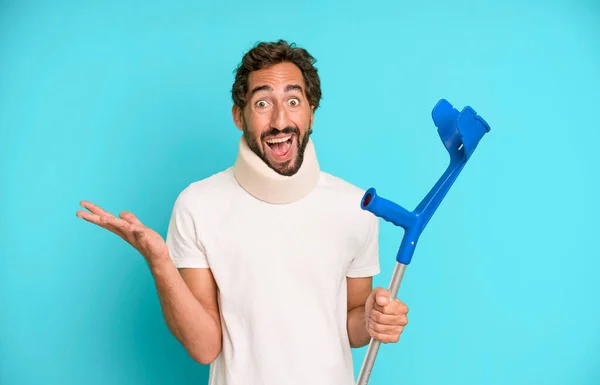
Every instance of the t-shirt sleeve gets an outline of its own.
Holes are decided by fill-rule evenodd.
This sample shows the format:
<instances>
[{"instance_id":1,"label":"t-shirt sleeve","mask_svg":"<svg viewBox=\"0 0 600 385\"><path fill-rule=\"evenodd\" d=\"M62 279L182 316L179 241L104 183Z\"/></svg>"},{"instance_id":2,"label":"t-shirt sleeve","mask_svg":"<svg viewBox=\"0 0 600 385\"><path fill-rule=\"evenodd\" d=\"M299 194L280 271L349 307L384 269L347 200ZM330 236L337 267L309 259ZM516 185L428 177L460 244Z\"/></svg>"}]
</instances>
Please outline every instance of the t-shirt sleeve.
<instances>
[{"instance_id":1,"label":"t-shirt sleeve","mask_svg":"<svg viewBox=\"0 0 600 385\"><path fill-rule=\"evenodd\" d=\"M198 224L194 217L192 212L185 202L181 195L175 203L171 216L168 227L166 242L171 258L177 268L208 268L209 265L205 249L199 237Z\"/></svg>"},{"instance_id":2,"label":"t-shirt sleeve","mask_svg":"<svg viewBox=\"0 0 600 385\"><path fill-rule=\"evenodd\" d=\"M347 273L347 277L353 278L373 276L380 273L379 252L379 219L375 216L370 216L362 247L359 250L357 254L353 259L350 265Z\"/></svg>"}]
</instances>

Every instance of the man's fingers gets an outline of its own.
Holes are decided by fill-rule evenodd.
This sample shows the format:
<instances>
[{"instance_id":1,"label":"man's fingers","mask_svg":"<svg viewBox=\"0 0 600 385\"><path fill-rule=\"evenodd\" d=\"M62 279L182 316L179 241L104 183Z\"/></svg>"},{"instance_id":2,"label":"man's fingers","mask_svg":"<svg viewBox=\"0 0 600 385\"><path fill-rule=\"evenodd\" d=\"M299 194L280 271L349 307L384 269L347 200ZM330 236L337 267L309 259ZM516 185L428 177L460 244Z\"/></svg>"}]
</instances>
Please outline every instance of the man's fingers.
<instances>
[{"instance_id":1,"label":"man's fingers","mask_svg":"<svg viewBox=\"0 0 600 385\"><path fill-rule=\"evenodd\" d=\"M401 332L403 327L399 325L384 325L376 323L371 322L369 326L369 327L371 331L379 334L383 334L392 335Z\"/></svg>"},{"instance_id":2,"label":"man's fingers","mask_svg":"<svg viewBox=\"0 0 600 385\"><path fill-rule=\"evenodd\" d=\"M97 225L110 231L115 233L125 239L128 237L124 236L132 225L122 219L117 218L109 214L100 215L91 213L84 210L79 210L76 215L81 218L89 222Z\"/></svg>"},{"instance_id":3,"label":"man's fingers","mask_svg":"<svg viewBox=\"0 0 600 385\"><path fill-rule=\"evenodd\" d=\"M370 315L371 320L378 324L385 325L400 325L405 326L408 322L407 317L404 315L386 314L374 309Z\"/></svg>"},{"instance_id":4,"label":"man's fingers","mask_svg":"<svg viewBox=\"0 0 600 385\"><path fill-rule=\"evenodd\" d=\"M383 313L388 314L408 314L408 308L403 302L398 299L395 299L383 307L375 302L372 308Z\"/></svg>"},{"instance_id":5,"label":"man's fingers","mask_svg":"<svg viewBox=\"0 0 600 385\"><path fill-rule=\"evenodd\" d=\"M369 327L369 333L371 337L380 341L383 343L394 343L399 341L400 335L402 331L401 328L382 325L371 324Z\"/></svg>"},{"instance_id":6,"label":"man's fingers","mask_svg":"<svg viewBox=\"0 0 600 385\"><path fill-rule=\"evenodd\" d=\"M97 216L107 215L114 216L98 206L88 201L81 201L80 204L83 207L87 209L94 214L99 215Z\"/></svg>"},{"instance_id":7,"label":"man's fingers","mask_svg":"<svg viewBox=\"0 0 600 385\"><path fill-rule=\"evenodd\" d=\"M78 217L83 219L87 221L103 227L104 227L104 223L102 223L102 222L99 215L98 214L94 214L84 210L78 210L76 214Z\"/></svg>"},{"instance_id":8,"label":"man's fingers","mask_svg":"<svg viewBox=\"0 0 600 385\"><path fill-rule=\"evenodd\" d=\"M123 232L123 233L127 233L132 231L133 225L123 219L115 217L111 215L104 215L100 217L100 221L104 224Z\"/></svg>"},{"instance_id":9,"label":"man's fingers","mask_svg":"<svg viewBox=\"0 0 600 385\"><path fill-rule=\"evenodd\" d=\"M96 205L88 201L81 201L80 205L88 210L93 214L90 214L84 211L79 211L76 215L91 222L103 227L107 226L112 226L121 231L133 231L133 229L142 227L143 225L141 222L133 213L126 211L121 212L118 218Z\"/></svg>"},{"instance_id":10,"label":"man's fingers","mask_svg":"<svg viewBox=\"0 0 600 385\"><path fill-rule=\"evenodd\" d=\"M140 226L141 228L142 224L141 221L132 213L127 211L122 211L119 216L124 220L133 225Z\"/></svg>"},{"instance_id":11,"label":"man's fingers","mask_svg":"<svg viewBox=\"0 0 600 385\"><path fill-rule=\"evenodd\" d=\"M132 213L127 211L120 212L120 218L128 223L128 230L138 242L143 240L148 234L147 229L139 219Z\"/></svg>"},{"instance_id":12,"label":"man's fingers","mask_svg":"<svg viewBox=\"0 0 600 385\"><path fill-rule=\"evenodd\" d=\"M373 290L373 295L375 296L375 300L374 303L380 306L386 306L390 301L390 297L389 292L385 289L381 287L378 287Z\"/></svg>"}]
</instances>

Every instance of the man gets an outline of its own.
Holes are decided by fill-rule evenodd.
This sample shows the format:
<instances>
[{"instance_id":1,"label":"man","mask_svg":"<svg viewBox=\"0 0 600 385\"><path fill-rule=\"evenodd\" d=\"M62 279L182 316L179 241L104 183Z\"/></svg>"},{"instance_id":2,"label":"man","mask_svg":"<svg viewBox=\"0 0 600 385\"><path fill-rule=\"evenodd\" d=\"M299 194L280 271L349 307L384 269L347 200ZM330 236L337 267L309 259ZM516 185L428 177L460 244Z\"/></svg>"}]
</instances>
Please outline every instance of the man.
<instances>
[{"instance_id":1,"label":"man","mask_svg":"<svg viewBox=\"0 0 600 385\"><path fill-rule=\"evenodd\" d=\"M407 322L407 306L381 288L372 289L372 276L379 273L378 248L378 218L359 208L363 190L320 170L311 136L315 113L321 97L320 82L314 59L307 51L282 41L258 44L245 55L237 71L232 90L234 123L241 132L238 157L232 167L189 185L176 199L165 242L155 231L144 226L132 213L123 212L118 219L90 202L83 202L78 216L118 234L145 256L153 276L165 320L170 330L194 360L202 364L211 364L209 385L350 385L354 383L351 348L365 346L372 337L385 343L397 342Z\"/></svg>"}]
</instances>

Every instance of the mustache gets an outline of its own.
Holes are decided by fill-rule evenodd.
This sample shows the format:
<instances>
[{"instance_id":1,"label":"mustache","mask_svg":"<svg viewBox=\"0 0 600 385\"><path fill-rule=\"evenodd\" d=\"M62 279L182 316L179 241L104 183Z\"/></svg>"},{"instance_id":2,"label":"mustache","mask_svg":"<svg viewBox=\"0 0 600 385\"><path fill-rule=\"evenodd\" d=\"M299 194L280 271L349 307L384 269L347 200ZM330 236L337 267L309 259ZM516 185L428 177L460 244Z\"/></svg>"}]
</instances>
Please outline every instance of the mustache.
<instances>
[{"instance_id":1,"label":"mustache","mask_svg":"<svg viewBox=\"0 0 600 385\"><path fill-rule=\"evenodd\" d=\"M261 140L263 140L269 137L275 136L279 134L296 134L298 137L300 134L300 132L298 128L291 126L289 126L281 130L274 128L272 128L266 131L261 134Z\"/></svg>"}]
</instances>

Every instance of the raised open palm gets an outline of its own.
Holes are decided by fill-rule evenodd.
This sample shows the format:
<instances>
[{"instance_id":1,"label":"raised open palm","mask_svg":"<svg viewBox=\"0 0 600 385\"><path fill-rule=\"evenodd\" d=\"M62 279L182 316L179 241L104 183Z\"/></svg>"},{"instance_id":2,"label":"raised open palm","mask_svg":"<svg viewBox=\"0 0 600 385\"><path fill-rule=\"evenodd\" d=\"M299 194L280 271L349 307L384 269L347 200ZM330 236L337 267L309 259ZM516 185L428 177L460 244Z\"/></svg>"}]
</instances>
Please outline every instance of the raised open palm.
<instances>
[{"instance_id":1,"label":"raised open palm","mask_svg":"<svg viewBox=\"0 0 600 385\"><path fill-rule=\"evenodd\" d=\"M163 238L155 231L147 227L132 213L124 211L117 217L112 214L107 212L98 206L90 202L82 201L81 206L88 210L79 210L76 215L85 220L108 230L116 234L129 243L142 254L149 264L165 261L169 259L168 248Z\"/></svg>"}]
</instances>

